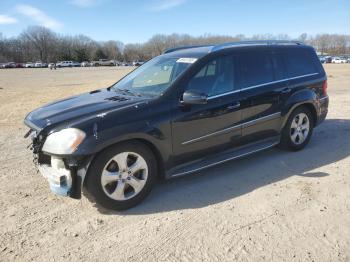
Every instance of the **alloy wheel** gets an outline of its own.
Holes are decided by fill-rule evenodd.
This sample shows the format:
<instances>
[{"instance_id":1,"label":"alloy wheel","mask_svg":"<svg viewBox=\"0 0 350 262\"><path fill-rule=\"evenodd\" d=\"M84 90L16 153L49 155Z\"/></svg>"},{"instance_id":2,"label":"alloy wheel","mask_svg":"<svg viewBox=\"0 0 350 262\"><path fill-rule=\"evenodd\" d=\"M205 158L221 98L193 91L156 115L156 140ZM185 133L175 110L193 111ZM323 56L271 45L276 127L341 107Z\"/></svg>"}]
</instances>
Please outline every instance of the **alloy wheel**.
<instances>
[{"instance_id":1,"label":"alloy wheel","mask_svg":"<svg viewBox=\"0 0 350 262\"><path fill-rule=\"evenodd\" d=\"M148 167L146 162L144 158L140 155L136 153L132 152L123 152L116 155L111 159L107 163L104 168L102 172L101 179L101 183L103 190L107 196L115 200L122 201L133 198L135 196L143 189L146 183L148 175Z\"/></svg>"},{"instance_id":2,"label":"alloy wheel","mask_svg":"<svg viewBox=\"0 0 350 262\"><path fill-rule=\"evenodd\" d=\"M293 143L297 145L299 145L303 143L307 138L310 130L310 122L308 116L304 113L298 113L293 119L291 125L290 133L290 137Z\"/></svg>"}]
</instances>

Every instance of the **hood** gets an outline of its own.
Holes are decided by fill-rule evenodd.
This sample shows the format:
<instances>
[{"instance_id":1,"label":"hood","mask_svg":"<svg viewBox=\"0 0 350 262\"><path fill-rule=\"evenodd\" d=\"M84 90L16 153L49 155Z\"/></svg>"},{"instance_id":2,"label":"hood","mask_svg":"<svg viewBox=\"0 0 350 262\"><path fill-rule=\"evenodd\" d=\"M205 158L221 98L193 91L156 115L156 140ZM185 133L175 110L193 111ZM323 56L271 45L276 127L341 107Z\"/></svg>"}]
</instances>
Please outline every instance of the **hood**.
<instances>
[{"instance_id":1,"label":"hood","mask_svg":"<svg viewBox=\"0 0 350 262\"><path fill-rule=\"evenodd\" d=\"M40 130L50 125L54 126L86 117L90 117L93 115L98 115L108 111L135 105L151 98L147 97L140 97L131 95L127 95L108 89L104 89L102 90L98 90L71 97L45 105L29 113L25 119L26 124L33 129Z\"/></svg>"}]
</instances>

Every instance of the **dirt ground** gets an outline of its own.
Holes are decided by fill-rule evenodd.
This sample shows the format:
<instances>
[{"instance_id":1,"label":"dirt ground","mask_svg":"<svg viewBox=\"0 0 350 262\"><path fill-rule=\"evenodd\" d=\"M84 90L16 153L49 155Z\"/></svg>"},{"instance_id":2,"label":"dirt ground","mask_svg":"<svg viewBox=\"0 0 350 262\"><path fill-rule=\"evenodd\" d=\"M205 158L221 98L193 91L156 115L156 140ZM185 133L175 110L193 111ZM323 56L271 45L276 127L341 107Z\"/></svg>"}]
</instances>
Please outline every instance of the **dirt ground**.
<instances>
[{"instance_id":1,"label":"dirt ground","mask_svg":"<svg viewBox=\"0 0 350 262\"><path fill-rule=\"evenodd\" d=\"M52 100L110 85L131 69L119 68L77 68L52 71L45 69L24 69L0 70L0 261L108 261L334 261L350 261L350 65L326 65L330 101L329 114L326 121L315 130L312 140L305 150L298 152L289 152L273 149L203 171L198 174L161 183L141 205L123 213L102 213L86 199L76 200L54 196L50 191L47 183L35 169L30 151L25 148L29 142L22 137L28 129L21 123L27 112Z\"/></svg>"}]
</instances>

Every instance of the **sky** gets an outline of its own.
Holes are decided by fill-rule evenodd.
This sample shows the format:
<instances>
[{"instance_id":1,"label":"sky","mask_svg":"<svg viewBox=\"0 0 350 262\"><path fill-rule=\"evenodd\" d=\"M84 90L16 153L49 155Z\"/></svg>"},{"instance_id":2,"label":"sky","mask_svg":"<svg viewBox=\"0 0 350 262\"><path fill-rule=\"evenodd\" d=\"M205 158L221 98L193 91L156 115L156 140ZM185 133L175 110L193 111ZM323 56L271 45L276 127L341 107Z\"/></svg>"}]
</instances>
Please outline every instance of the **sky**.
<instances>
[{"instance_id":1,"label":"sky","mask_svg":"<svg viewBox=\"0 0 350 262\"><path fill-rule=\"evenodd\" d=\"M152 35L159 34L184 33L196 36L205 34L220 35L231 35L242 34L249 36L256 34L287 34L294 39L303 33L314 35L320 33L327 33L350 34L350 0L142 0L5 0L0 0L0 33L7 37L16 36L29 26L37 25L45 26L62 35L69 35L84 34L98 41L117 40L127 43L146 42Z\"/></svg>"}]
</instances>

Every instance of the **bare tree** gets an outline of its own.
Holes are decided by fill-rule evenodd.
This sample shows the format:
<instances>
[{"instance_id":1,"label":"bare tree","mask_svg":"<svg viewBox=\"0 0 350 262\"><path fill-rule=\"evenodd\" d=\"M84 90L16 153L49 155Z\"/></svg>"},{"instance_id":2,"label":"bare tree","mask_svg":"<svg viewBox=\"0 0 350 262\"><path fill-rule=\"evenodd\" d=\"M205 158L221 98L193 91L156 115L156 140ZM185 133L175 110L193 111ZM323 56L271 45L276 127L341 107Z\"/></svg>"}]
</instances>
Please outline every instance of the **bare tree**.
<instances>
[{"instance_id":1,"label":"bare tree","mask_svg":"<svg viewBox=\"0 0 350 262\"><path fill-rule=\"evenodd\" d=\"M6 38L0 32L0 62L14 61L19 62L33 61L40 60L44 62L55 62L59 60L64 60L89 61L100 58L105 58L117 60L133 61L138 60L147 60L162 53L166 49L180 46L213 44L244 40L255 40L278 39L284 40L291 39L288 35L284 34L275 35L269 34L258 34L249 37L241 34L235 36L206 34L196 37L186 34L178 34L174 33L169 35L158 34L153 36L146 43L136 43L124 45L122 42L113 40L102 42L98 42L84 35L68 36L61 36L44 27L37 27L29 27L21 34L16 38ZM319 53L333 55L350 54L350 35L326 34L322 34L311 36L303 32L297 39L314 46Z\"/></svg>"},{"instance_id":2,"label":"bare tree","mask_svg":"<svg viewBox=\"0 0 350 262\"><path fill-rule=\"evenodd\" d=\"M47 28L38 26L33 26L35 27L30 27L22 33L20 37L24 41L28 43L33 45L33 46L37 51L39 55L39 59L42 61L47 62L49 53L52 49L52 44L55 42L56 38L56 34Z\"/></svg>"},{"instance_id":3,"label":"bare tree","mask_svg":"<svg viewBox=\"0 0 350 262\"><path fill-rule=\"evenodd\" d=\"M104 52L109 59L118 60L122 60L122 55L121 51L123 46L122 42L116 41L111 40L103 43L102 44L102 48L104 51Z\"/></svg>"}]
</instances>

